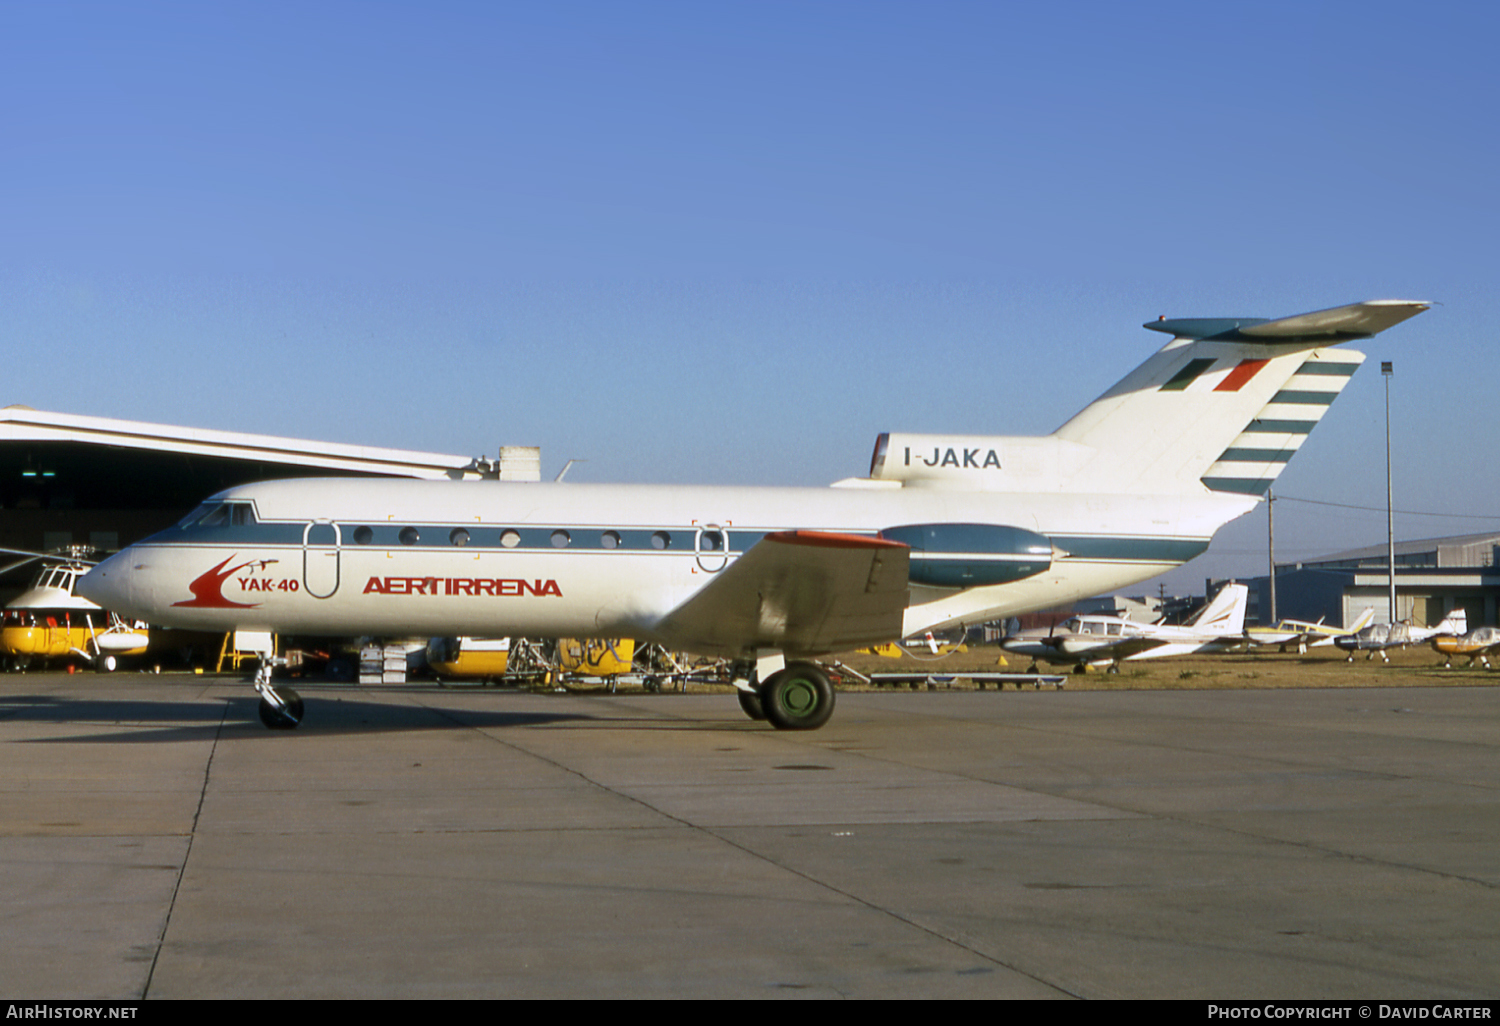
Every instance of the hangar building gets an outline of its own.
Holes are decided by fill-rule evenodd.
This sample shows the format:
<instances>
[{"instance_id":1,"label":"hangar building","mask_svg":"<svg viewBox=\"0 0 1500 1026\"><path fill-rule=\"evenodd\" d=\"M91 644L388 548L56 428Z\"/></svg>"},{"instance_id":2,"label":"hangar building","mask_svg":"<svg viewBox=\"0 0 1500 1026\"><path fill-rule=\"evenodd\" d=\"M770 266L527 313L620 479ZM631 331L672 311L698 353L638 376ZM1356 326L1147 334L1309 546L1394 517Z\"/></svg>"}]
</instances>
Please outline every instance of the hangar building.
<instances>
[{"instance_id":1,"label":"hangar building","mask_svg":"<svg viewBox=\"0 0 1500 1026\"><path fill-rule=\"evenodd\" d=\"M1500 573L1500 532L1400 542L1395 544L1397 608L1395 620L1410 620L1419 625L1435 625L1451 610L1465 608L1470 628L1499 625ZM1320 559L1276 566L1277 616L1342 625L1352 623L1367 606L1375 609L1375 622L1393 622L1389 614L1388 547L1384 544L1335 553ZM1251 588L1252 613L1270 610L1269 578L1261 577L1246 582Z\"/></svg>"},{"instance_id":2,"label":"hangar building","mask_svg":"<svg viewBox=\"0 0 1500 1026\"><path fill-rule=\"evenodd\" d=\"M0 410L0 548L48 553L73 544L110 552L173 524L207 496L228 487L258 480L306 476L390 476L441 479L539 479L539 449L506 446L497 462L485 458L357 446L47 412L13 404ZM0 579L0 603L22 588L34 567L16 570Z\"/></svg>"}]
</instances>

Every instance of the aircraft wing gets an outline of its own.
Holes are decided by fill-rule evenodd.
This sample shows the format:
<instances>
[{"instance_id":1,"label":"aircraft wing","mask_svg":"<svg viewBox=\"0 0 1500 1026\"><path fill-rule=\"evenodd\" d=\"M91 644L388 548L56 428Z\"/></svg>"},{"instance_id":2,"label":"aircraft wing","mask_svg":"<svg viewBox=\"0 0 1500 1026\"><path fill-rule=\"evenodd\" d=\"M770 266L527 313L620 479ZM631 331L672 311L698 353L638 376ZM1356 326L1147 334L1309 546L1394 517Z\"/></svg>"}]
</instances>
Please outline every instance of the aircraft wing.
<instances>
[{"instance_id":1,"label":"aircraft wing","mask_svg":"<svg viewBox=\"0 0 1500 1026\"><path fill-rule=\"evenodd\" d=\"M1168 653L1159 651L1170 644L1166 639L1147 637L1125 639L1110 647L1109 654L1116 659L1149 658Z\"/></svg>"},{"instance_id":2,"label":"aircraft wing","mask_svg":"<svg viewBox=\"0 0 1500 1026\"><path fill-rule=\"evenodd\" d=\"M1163 638L1142 636L1102 638L1098 635L1082 634L1056 637L1048 646L1067 657L1092 662L1106 660L1120 660L1139 657L1166 644Z\"/></svg>"},{"instance_id":3,"label":"aircraft wing","mask_svg":"<svg viewBox=\"0 0 1500 1026\"><path fill-rule=\"evenodd\" d=\"M909 546L871 537L804 531L771 533L713 578L711 582L655 624L654 631L669 647L705 654L741 655L757 648L776 648L799 654L829 653L899 639L908 596Z\"/></svg>"},{"instance_id":4,"label":"aircraft wing","mask_svg":"<svg viewBox=\"0 0 1500 1026\"><path fill-rule=\"evenodd\" d=\"M1193 654L1206 650L1213 646L1220 646L1219 651L1243 644L1246 640L1243 634L1222 633L1217 635L1208 634L1184 638L1152 638L1132 639L1124 644L1120 659L1144 659Z\"/></svg>"}]
</instances>

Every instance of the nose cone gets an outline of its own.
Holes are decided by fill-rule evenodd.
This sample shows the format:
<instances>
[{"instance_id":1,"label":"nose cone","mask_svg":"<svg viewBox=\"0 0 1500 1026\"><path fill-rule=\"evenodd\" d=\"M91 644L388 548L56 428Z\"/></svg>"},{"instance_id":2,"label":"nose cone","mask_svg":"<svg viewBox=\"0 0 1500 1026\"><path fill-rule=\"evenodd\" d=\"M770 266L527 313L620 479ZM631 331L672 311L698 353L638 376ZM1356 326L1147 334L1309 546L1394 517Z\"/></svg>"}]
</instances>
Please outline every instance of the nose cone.
<instances>
[{"instance_id":1,"label":"nose cone","mask_svg":"<svg viewBox=\"0 0 1500 1026\"><path fill-rule=\"evenodd\" d=\"M128 615L134 615L131 565L135 554L130 547L98 564L78 581L75 587L76 593L106 609Z\"/></svg>"}]
</instances>

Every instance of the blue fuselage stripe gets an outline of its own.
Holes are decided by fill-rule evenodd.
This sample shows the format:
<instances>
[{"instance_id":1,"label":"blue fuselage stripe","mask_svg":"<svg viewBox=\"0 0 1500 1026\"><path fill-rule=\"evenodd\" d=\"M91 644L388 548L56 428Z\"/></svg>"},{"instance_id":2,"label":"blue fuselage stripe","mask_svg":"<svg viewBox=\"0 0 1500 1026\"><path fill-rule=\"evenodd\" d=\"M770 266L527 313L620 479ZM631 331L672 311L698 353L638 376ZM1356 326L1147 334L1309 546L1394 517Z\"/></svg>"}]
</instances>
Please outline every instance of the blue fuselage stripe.
<instances>
[{"instance_id":1,"label":"blue fuselage stripe","mask_svg":"<svg viewBox=\"0 0 1500 1026\"><path fill-rule=\"evenodd\" d=\"M1050 538L1056 546L1067 553L1070 558L1118 562L1183 563L1199 555L1207 549L1210 540L1127 537L1069 536L1055 535Z\"/></svg>"}]
</instances>

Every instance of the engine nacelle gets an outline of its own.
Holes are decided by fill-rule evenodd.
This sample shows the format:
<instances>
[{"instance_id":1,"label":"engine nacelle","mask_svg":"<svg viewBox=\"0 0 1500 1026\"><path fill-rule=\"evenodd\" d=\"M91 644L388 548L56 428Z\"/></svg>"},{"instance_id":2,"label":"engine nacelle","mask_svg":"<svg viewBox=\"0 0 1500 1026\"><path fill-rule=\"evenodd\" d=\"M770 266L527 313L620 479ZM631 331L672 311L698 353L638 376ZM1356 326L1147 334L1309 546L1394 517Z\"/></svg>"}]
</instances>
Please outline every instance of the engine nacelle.
<instances>
[{"instance_id":1,"label":"engine nacelle","mask_svg":"<svg viewBox=\"0 0 1500 1026\"><path fill-rule=\"evenodd\" d=\"M945 523L891 527L880 531L881 538L910 546L909 579L913 584L935 587L966 588L1007 583L1041 574L1050 568L1054 550L1050 540L1034 531L1003 525Z\"/></svg>"}]
</instances>

